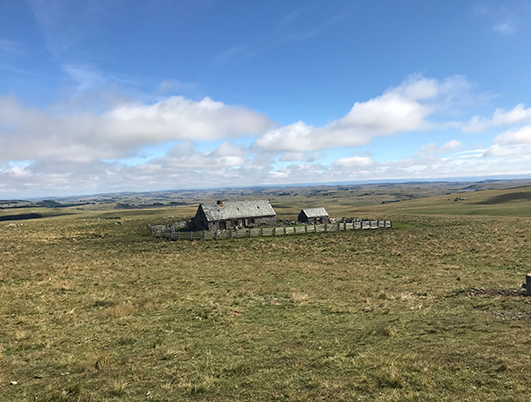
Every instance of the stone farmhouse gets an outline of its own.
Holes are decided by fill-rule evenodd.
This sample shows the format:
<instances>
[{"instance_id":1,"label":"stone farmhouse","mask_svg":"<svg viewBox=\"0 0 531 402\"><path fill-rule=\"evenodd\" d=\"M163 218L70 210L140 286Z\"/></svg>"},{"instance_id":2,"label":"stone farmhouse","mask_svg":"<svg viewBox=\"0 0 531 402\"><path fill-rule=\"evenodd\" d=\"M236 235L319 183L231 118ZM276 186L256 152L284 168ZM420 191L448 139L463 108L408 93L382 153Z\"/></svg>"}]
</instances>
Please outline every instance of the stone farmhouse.
<instances>
[{"instance_id":1,"label":"stone farmhouse","mask_svg":"<svg viewBox=\"0 0 531 402\"><path fill-rule=\"evenodd\" d=\"M328 214L324 208L320 207L321 208L310 208L302 209L298 216L298 221L303 223L312 224L321 224L330 223L330 218Z\"/></svg>"},{"instance_id":2,"label":"stone farmhouse","mask_svg":"<svg viewBox=\"0 0 531 402\"><path fill-rule=\"evenodd\" d=\"M270 203L266 200L257 200L255 201L218 201L214 203L204 203L200 204L195 216L192 220L191 225L194 229L199 230L217 231L252 226L276 226L276 214Z\"/></svg>"}]
</instances>

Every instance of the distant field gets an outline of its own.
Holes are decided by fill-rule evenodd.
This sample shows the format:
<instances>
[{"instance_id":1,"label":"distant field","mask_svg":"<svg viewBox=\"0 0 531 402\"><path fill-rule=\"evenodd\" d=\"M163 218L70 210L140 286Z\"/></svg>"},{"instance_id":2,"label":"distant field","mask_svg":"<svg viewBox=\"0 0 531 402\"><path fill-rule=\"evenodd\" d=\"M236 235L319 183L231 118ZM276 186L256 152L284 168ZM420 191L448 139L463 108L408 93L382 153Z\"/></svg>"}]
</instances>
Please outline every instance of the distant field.
<instances>
[{"instance_id":1,"label":"distant field","mask_svg":"<svg viewBox=\"0 0 531 402\"><path fill-rule=\"evenodd\" d=\"M426 198L404 202L399 202L380 205L374 205L367 208L359 207L353 210L358 214L433 214L456 215L481 215L512 216L531 217L531 187L522 187L505 190L499 190L453 193L448 195ZM466 198L466 200L461 200L455 201L456 198Z\"/></svg>"},{"instance_id":2,"label":"distant field","mask_svg":"<svg viewBox=\"0 0 531 402\"><path fill-rule=\"evenodd\" d=\"M195 206L139 210L111 209L99 211L65 208L70 215L0 223L0 396L2 401L125 401L224 400L497 401L528 400L531 369L525 356L531 337L531 304L521 287L530 268L531 247L530 187L507 190L483 191L366 206L324 196L311 199L312 205L324 206L338 216L382 217L393 219L396 229L358 231L216 241L172 242L152 238L148 227L193 214ZM291 205L282 196L271 201L286 206L278 209L284 217L295 216L305 199ZM23 211L45 215L56 210L43 208ZM13 214L13 210L2 210L0 215ZM453 201L458 196L468 200Z\"/></svg>"},{"instance_id":3,"label":"distant field","mask_svg":"<svg viewBox=\"0 0 531 402\"><path fill-rule=\"evenodd\" d=\"M279 219L296 219L302 208L325 207L331 216L340 218L349 217L378 218L378 214L431 214L521 216L531 216L531 186L505 189L481 191L462 191L469 186L434 183L414 185L371 185L344 187L321 187L296 188L259 193L242 191L246 196L238 197L239 193L219 194L214 192L205 198L197 199L192 192L186 197L177 198L185 205L152 205L162 203L163 198L159 196L152 199L143 196L140 200L149 204L134 204L135 199L127 202L137 206L133 208L123 208L124 202L112 202L62 208L49 208L41 207L0 209L0 221L11 215L16 220L16 215L41 214L44 218L55 217L63 217L68 219L99 218L112 217L137 218L152 217L159 220L153 224L164 223L169 219L176 218L180 219L195 215L199 203L218 199L268 199L273 206ZM453 201L457 198L466 198L466 200ZM360 216L367 213L371 216ZM472 186L481 188L479 184Z\"/></svg>"}]
</instances>

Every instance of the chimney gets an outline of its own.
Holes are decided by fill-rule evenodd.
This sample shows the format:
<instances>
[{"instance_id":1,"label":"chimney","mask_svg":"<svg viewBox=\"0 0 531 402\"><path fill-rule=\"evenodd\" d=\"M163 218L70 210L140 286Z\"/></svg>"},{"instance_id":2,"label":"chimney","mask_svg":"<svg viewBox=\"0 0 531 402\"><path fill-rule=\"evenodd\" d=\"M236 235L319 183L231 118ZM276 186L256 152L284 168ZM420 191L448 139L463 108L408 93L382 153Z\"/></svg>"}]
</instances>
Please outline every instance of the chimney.
<instances>
[{"instance_id":1,"label":"chimney","mask_svg":"<svg viewBox=\"0 0 531 402\"><path fill-rule=\"evenodd\" d=\"M223 207L223 201L222 200L218 200L217 203L218 206Z\"/></svg>"}]
</instances>

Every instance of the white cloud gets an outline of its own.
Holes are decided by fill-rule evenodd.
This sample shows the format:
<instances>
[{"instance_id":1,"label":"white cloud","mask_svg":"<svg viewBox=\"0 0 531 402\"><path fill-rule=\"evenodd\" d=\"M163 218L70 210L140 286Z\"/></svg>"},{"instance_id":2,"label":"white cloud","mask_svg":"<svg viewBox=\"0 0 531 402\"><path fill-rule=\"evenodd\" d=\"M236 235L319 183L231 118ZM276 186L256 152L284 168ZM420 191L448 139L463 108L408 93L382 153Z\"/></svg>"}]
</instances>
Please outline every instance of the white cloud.
<instances>
[{"instance_id":1,"label":"white cloud","mask_svg":"<svg viewBox=\"0 0 531 402\"><path fill-rule=\"evenodd\" d=\"M335 161L333 164L336 167L368 167L374 165L374 161L371 158L367 157L354 156L354 157L345 158L341 158Z\"/></svg>"},{"instance_id":2,"label":"white cloud","mask_svg":"<svg viewBox=\"0 0 531 402\"><path fill-rule=\"evenodd\" d=\"M314 162L319 159L321 159L325 154L321 152L285 152L280 155L279 161L284 162L294 162L299 161L310 162Z\"/></svg>"},{"instance_id":3,"label":"white cloud","mask_svg":"<svg viewBox=\"0 0 531 402\"><path fill-rule=\"evenodd\" d=\"M86 162L98 159L120 158L128 156L141 146L175 140L207 141L249 135L257 135L266 131L272 124L267 117L243 107L229 106L206 97L200 101L194 101L181 97L171 97L154 104L132 103L121 103L103 114L83 113L72 115L52 115L43 110L25 108L11 97L0 97L0 160L33 160L43 158Z\"/></svg>"},{"instance_id":4,"label":"white cloud","mask_svg":"<svg viewBox=\"0 0 531 402\"><path fill-rule=\"evenodd\" d=\"M346 116L323 127L314 127L301 121L270 131L256 142L257 146L265 150L280 151L304 151L315 150L345 146L357 146L369 143L374 137L390 135L404 131L414 131L426 128L427 124L424 119L429 113L429 108L407 99L398 94L389 93L378 98L362 103L356 103Z\"/></svg>"},{"instance_id":5,"label":"white cloud","mask_svg":"<svg viewBox=\"0 0 531 402\"><path fill-rule=\"evenodd\" d=\"M454 139L441 146L437 146L434 142L422 147L415 155L424 156L436 153L443 153L454 152L458 150L462 145L460 141Z\"/></svg>"},{"instance_id":6,"label":"white cloud","mask_svg":"<svg viewBox=\"0 0 531 402\"><path fill-rule=\"evenodd\" d=\"M428 79L418 74L414 74L397 87L389 91L395 93L396 93L408 99L415 100L431 99L437 96L440 90L440 83L433 79Z\"/></svg>"},{"instance_id":7,"label":"white cloud","mask_svg":"<svg viewBox=\"0 0 531 402\"><path fill-rule=\"evenodd\" d=\"M525 122L531 119L531 108L527 108L527 110L523 104L519 104L509 111L505 111L502 109L496 109L491 119L477 116L473 117L468 124L463 127L463 132L482 132L489 128L502 126Z\"/></svg>"},{"instance_id":8,"label":"white cloud","mask_svg":"<svg viewBox=\"0 0 531 402\"><path fill-rule=\"evenodd\" d=\"M189 142L183 142L170 150L166 156L160 159L152 160L145 164L148 166L159 166L163 168L178 169L212 169L227 168L239 166L244 163L244 150L229 143L225 143L212 152L199 152L195 151L193 143Z\"/></svg>"},{"instance_id":9,"label":"white cloud","mask_svg":"<svg viewBox=\"0 0 531 402\"><path fill-rule=\"evenodd\" d=\"M511 130L497 136L494 141L495 143L500 144L514 145L523 144L527 144L531 143L531 126L525 126L517 130Z\"/></svg>"},{"instance_id":10,"label":"white cloud","mask_svg":"<svg viewBox=\"0 0 531 402\"><path fill-rule=\"evenodd\" d=\"M461 148L462 143L460 141L453 139L448 142L438 149L437 152L445 153L450 152L454 152Z\"/></svg>"},{"instance_id":11,"label":"white cloud","mask_svg":"<svg viewBox=\"0 0 531 402\"><path fill-rule=\"evenodd\" d=\"M483 157L502 157L527 156L531 155L531 147L528 143L524 146L504 145L494 144L488 149L484 152Z\"/></svg>"},{"instance_id":12,"label":"white cloud","mask_svg":"<svg viewBox=\"0 0 531 402\"><path fill-rule=\"evenodd\" d=\"M5 175L9 176L16 179L27 177L30 175L30 172L24 169L24 167L20 166L14 166L9 168L4 171Z\"/></svg>"},{"instance_id":13,"label":"white cloud","mask_svg":"<svg viewBox=\"0 0 531 402\"><path fill-rule=\"evenodd\" d=\"M483 156L487 157L498 156L502 156L506 157L513 156L531 156L531 126L525 126L516 130L510 130L497 136L494 140L494 144L484 152Z\"/></svg>"},{"instance_id":14,"label":"white cloud","mask_svg":"<svg viewBox=\"0 0 531 402\"><path fill-rule=\"evenodd\" d=\"M214 150L211 154L216 157L223 157L236 156L240 157L244 155L246 151L243 147L239 146L237 146L229 142L223 142L218 148Z\"/></svg>"},{"instance_id":15,"label":"white cloud","mask_svg":"<svg viewBox=\"0 0 531 402\"><path fill-rule=\"evenodd\" d=\"M461 77L454 77L441 82L414 75L399 86L386 91L383 95L365 102L356 102L347 115L322 127L315 127L301 121L272 130L256 141L256 146L262 150L296 152L325 149L329 148L364 145L370 143L375 137L390 136L402 132L427 130L434 127L427 119L442 104L446 103L457 93L463 92L467 87L466 81Z\"/></svg>"},{"instance_id":16,"label":"white cloud","mask_svg":"<svg viewBox=\"0 0 531 402\"><path fill-rule=\"evenodd\" d=\"M306 153L304 152L285 152L280 156L279 160L283 162L288 162L303 161L306 157Z\"/></svg>"}]
</instances>

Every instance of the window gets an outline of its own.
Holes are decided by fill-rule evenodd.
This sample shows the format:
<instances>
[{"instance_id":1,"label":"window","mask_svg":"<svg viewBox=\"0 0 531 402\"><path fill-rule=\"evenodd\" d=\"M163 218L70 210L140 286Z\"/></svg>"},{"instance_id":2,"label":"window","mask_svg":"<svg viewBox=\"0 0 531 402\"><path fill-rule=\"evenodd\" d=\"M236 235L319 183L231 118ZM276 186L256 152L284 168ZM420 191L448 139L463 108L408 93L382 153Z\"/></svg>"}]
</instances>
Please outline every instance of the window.
<instances>
[{"instance_id":1,"label":"window","mask_svg":"<svg viewBox=\"0 0 531 402\"><path fill-rule=\"evenodd\" d=\"M250 221L251 224L254 224L255 223L255 219L253 218L251 218Z\"/></svg>"}]
</instances>

